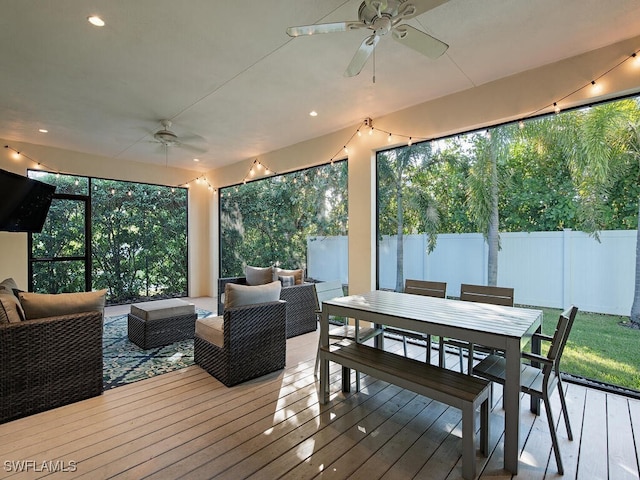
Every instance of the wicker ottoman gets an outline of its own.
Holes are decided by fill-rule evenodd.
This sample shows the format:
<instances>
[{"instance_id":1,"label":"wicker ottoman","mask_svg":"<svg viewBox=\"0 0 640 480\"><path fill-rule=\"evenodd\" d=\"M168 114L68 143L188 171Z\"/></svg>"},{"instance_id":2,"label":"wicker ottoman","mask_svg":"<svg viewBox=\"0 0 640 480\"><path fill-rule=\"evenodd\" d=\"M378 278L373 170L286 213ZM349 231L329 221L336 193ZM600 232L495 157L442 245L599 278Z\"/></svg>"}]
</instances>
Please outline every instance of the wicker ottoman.
<instances>
[{"instance_id":1,"label":"wicker ottoman","mask_svg":"<svg viewBox=\"0 0 640 480\"><path fill-rule=\"evenodd\" d=\"M131 305L131 311L128 316L128 336L131 341L143 349L147 349L167 345L182 340L193 338L195 331L195 323L197 316L194 305L179 299L167 299Z\"/></svg>"}]
</instances>

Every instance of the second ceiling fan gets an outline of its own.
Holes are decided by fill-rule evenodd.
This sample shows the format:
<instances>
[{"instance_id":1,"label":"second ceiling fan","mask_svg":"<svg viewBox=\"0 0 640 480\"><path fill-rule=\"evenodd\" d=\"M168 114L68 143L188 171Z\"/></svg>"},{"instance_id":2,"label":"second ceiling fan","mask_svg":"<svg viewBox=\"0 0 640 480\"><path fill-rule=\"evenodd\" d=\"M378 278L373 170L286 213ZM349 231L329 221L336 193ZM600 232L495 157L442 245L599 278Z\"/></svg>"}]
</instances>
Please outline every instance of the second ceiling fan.
<instances>
[{"instance_id":1,"label":"second ceiling fan","mask_svg":"<svg viewBox=\"0 0 640 480\"><path fill-rule=\"evenodd\" d=\"M350 77L358 75L373 52L381 36L391 33L392 38L402 44L430 58L434 59L443 55L448 48L447 44L411 26L400 22L414 18L450 0L364 0L358 9L358 21L346 21L342 22L291 27L287 28L287 34L293 37L323 33L341 32L364 28L371 30L373 33L364 39L345 72L345 76Z\"/></svg>"}]
</instances>

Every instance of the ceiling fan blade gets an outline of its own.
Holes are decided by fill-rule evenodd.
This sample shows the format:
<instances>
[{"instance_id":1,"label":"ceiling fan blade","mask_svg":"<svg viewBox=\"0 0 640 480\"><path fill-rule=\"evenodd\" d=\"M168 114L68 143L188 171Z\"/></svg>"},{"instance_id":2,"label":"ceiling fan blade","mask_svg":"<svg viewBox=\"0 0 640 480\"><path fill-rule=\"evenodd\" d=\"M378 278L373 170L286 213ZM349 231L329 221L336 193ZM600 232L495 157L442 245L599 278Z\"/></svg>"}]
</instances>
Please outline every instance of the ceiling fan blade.
<instances>
[{"instance_id":1,"label":"ceiling fan blade","mask_svg":"<svg viewBox=\"0 0 640 480\"><path fill-rule=\"evenodd\" d=\"M395 19L409 19L422 14L439 6L450 1L448 0L409 0L401 5Z\"/></svg>"},{"instance_id":2,"label":"ceiling fan blade","mask_svg":"<svg viewBox=\"0 0 640 480\"><path fill-rule=\"evenodd\" d=\"M183 143L178 144L180 145L176 145L183 150L187 150L194 153L198 153L200 154L205 153L209 150L206 148L200 147L195 145Z\"/></svg>"},{"instance_id":3,"label":"ceiling fan blade","mask_svg":"<svg viewBox=\"0 0 640 480\"><path fill-rule=\"evenodd\" d=\"M347 77L352 77L358 75L374 50L380 38L378 35L371 35L365 39L352 59L344 74Z\"/></svg>"},{"instance_id":4,"label":"ceiling fan blade","mask_svg":"<svg viewBox=\"0 0 640 480\"><path fill-rule=\"evenodd\" d=\"M408 25L399 25L393 29L392 35L395 40L404 45L432 59L438 58L445 53L448 48L447 44L415 28Z\"/></svg>"},{"instance_id":5,"label":"ceiling fan blade","mask_svg":"<svg viewBox=\"0 0 640 480\"><path fill-rule=\"evenodd\" d=\"M328 33L342 32L365 27L367 26L362 22L356 21L348 21L346 22L342 22L301 26L288 27L286 31L289 36L294 37L305 35Z\"/></svg>"}]
</instances>

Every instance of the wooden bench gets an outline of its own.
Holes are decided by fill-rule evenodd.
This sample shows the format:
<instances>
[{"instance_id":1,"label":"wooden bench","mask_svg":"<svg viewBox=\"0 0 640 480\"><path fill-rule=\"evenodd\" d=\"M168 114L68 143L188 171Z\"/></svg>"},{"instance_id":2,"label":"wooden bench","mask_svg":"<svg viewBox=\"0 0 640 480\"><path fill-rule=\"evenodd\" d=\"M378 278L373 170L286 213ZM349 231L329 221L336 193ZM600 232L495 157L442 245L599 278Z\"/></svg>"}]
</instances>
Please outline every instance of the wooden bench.
<instances>
[{"instance_id":1,"label":"wooden bench","mask_svg":"<svg viewBox=\"0 0 640 480\"><path fill-rule=\"evenodd\" d=\"M488 455L489 419L489 381L427 364L348 340L345 340L320 349L322 357L343 366L343 375L349 376L349 369L353 369L462 410L462 471L464 479L474 479L476 470L475 451L475 431L474 418L476 409L480 406L480 449L484 457ZM343 377L343 385L349 383Z\"/></svg>"}]
</instances>

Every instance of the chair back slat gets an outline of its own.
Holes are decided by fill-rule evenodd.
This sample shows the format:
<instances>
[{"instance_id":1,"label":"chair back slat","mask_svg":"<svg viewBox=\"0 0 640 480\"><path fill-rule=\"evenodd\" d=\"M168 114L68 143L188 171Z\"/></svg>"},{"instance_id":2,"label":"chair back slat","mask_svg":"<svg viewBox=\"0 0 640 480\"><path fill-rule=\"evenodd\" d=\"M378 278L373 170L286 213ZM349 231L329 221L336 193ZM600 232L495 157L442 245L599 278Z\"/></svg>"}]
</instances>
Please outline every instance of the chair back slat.
<instances>
[{"instance_id":1,"label":"chair back slat","mask_svg":"<svg viewBox=\"0 0 640 480\"><path fill-rule=\"evenodd\" d=\"M314 284L316 292L317 310L320 311L322 310L322 302L330 300L339 297L343 297L344 295L343 287L341 281L328 281Z\"/></svg>"},{"instance_id":2,"label":"chair back slat","mask_svg":"<svg viewBox=\"0 0 640 480\"><path fill-rule=\"evenodd\" d=\"M559 364L565 347L573 325L578 309L577 307L573 306L566 310L560 315L559 322L553 337L552 344L549 348L548 357L549 359L554 361L554 367L557 372L559 372Z\"/></svg>"},{"instance_id":3,"label":"chair back slat","mask_svg":"<svg viewBox=\"0 0 640 480\"><path fill-rule=\"evenodd\" d=\"M404 292L406 293L441 298L446 298L446 282L439 282L420 280L407 279L405 282L405 287Z\"/></svg>"},{"instance_id":4,"label":"chair back slat","mask_svg":"<svg viewBox=\"0 0 640 480\"><path fill-rule=\"evenodd\" d=\"M466 284L462 284L460 299L464 301L478 302L496 305L510 306L514 306L514 289L510 287L501 287L477 285Z\"/></svg>"}]
</instances>

